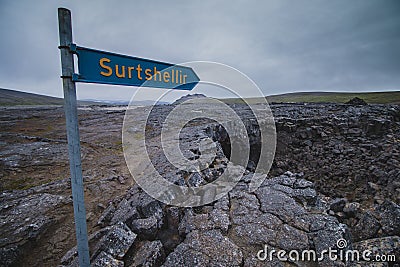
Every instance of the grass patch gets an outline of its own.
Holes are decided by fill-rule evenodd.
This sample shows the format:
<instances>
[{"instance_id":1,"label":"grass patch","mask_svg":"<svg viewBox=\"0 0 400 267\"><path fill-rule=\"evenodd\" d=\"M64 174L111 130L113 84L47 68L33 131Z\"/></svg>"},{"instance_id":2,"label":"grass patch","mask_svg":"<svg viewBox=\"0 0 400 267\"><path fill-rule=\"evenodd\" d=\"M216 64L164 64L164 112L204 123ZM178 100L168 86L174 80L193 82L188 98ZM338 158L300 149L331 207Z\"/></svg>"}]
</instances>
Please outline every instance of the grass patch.
<instances>
[{"instance_id":1,"label":"grass patch","mask_svg":"<svg viewBox=\"0 0 400 267\"><path fill-rule=\"evenodd\" d=\"M267 96L266 98L269 103L275 102L290 103L290 102L297 103L307 102L312 103L321 103L325 102L334 103L344 103L355 97L361 98L365 101L370 104L400 104L400 91L388 91L386 92L356 93L323 92L307 92L293 93L277 95ZM235 103L243 103L242 99L230 98L228 99L221 99L223 102L232 104ZM247 98L246 100L253 104L264 100L261 98Z\"/></svg>"}]
</instances>

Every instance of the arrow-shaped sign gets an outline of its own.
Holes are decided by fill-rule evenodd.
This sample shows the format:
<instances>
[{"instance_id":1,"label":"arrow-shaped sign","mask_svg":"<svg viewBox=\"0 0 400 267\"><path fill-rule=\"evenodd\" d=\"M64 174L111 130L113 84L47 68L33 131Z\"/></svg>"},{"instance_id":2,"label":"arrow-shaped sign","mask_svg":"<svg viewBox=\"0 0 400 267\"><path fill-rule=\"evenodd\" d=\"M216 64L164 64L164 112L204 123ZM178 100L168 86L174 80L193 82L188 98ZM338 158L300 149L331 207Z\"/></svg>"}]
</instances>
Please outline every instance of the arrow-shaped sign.
<instances>
[{"instance_id":1,"label":"arrow-shaped sign","mask_svg":"<svg viewBox=\"0 0 400 267\"><path fill-rule=\"evenodd\" d=\"M72 44L69 49L78 55L78 62L79 74L73 75L73 81L78 82L94 83L149 87L184 90L191 90L196 86L199 81L199 77L195 73L192 68L183 66L146 59L118 54L81 47Z\"/></svg>"}]
</instances>

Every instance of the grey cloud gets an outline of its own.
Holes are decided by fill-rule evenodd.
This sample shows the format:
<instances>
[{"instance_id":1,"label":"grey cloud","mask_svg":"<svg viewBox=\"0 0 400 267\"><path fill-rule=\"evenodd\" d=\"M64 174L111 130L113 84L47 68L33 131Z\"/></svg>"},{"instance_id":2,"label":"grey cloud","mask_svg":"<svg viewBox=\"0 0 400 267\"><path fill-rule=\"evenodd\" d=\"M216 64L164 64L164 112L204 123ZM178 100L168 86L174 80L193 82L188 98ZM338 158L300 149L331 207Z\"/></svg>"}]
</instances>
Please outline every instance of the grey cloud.
<instances>
[{"instance_id":1,"label":"grey cloud","mask_svg":"<svg viewBox=\"0 0 400 267\"><path fill-rule=\"evenodd\" d=\"M78 44L99 49L175 63L197 60L208 60L228 64L242 71L255 81L267 95L293 91L365 91L400 90L400 10L400 2L395 0L315 1L120 1L25 1L4 1L0 3L0 19L2 39L0 53L0 87L10 88L61 96L60 66L58 48L57 7L64 6L72 10L75 40ZM78 84L78 95L82 98L117 99L129 99L136 88Z\"/></svg>"}]
</instances>

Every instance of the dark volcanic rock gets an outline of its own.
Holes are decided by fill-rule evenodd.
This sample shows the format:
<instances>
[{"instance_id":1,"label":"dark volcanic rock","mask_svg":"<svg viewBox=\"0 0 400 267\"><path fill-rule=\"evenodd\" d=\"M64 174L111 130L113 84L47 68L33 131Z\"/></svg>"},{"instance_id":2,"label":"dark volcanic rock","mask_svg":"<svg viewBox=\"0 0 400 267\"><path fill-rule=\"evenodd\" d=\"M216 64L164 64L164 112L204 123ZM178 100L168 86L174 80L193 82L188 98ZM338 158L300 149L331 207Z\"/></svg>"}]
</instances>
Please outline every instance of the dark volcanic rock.
<instances>
[{"instance_id":1,"label":"dark volcanic rock","mask_svg":"<svg viewBox=\"0 0 400 267\"><path fill-rule=\"evenodd\" d=\"M158 208L143 209L148 212L141 212L141 218L133 220L129 227L143 240L149 240L140 246L131 246L131 242L126 244L124 251L129 249L133 255L132 260L126 261L133 266L203 266L241 266L244 262L253 266L264 263L257 258L257 252L267 246L270 249L298 250L311 249L320 252L330 247L334 248L338 239L344 238L351 244L346 225L338 223L337 219L324 213L324 209L315 204L320 202L313 188L313 184L306 180L300 175L288 172L284 175L266 180L261 187L254 192L249 191L246 177L226 196L209 205L195 208L184 208L164 207L159 211L160 204L150 206ZM126 195L128 199L148 199L149 201L138 201L136 207L139 211L150 205L142 203L154 203L145 194L134 186L131 191L136 193ZM109 247L101 244L108 240L106 234L99 243L97 253L103 251L113 256L114 259L121 259L121 254L117 257L116 253L111 253ZM164 222L159 229L155 214L163 213ZM175 238L178 233L183 238L171 246L170 240ZM279 266L278 260L274 258L270 266ZM325 265L329 266L330 262L326 260ZM119 205L122 210L124 205ZM310 198L314 201L306 201Z\"/></svg>"},{"instance_id":2,"label":"dark volcanic rock","mask_svg":"<svg viewBox=\"0 0 400 267\"><path fill-rule=\"evenodd\" d=\"M111 202L104 211L102 215L99 219L97 224L104 227L106 224L110 223L113 218L113 217L117 217L112 221L117 221L118 216L114 216L115 208L112 202Z\"/></svg>"},{"instance_id":3,"label":"dark volcanic rock","mask_svg":"<svg viewBox=\"0 0 400 267\"><path fill-rule=\"evenodd\" d=\"M177 246L175 250L170 254L168 256L163 266L167 267L184 266L240 266L243 260L243 256L240 248L236 245L228 238L222 235L220 231L216 230L213 230L201 232L196 230L188 234L184 242Z\"/></svg>"},{"instance_id":4,"label":"dark volcanic rock","mask_svg":"<svg viewBox=\"0 0 400 267\"><path fill-rule=\"evenodd\" d=\"M360 204L356 202L352 202L350 203L346 203L343 209L343 212L349 217L354 217L358 212L360 208Z\"/></svg>"},{"instance_id":5,"label":"dark volcanic rock","mask_svg":"<svg viewBox=\"0 0 400 267\"><path fill-rule=\"evenodd\" d=\"M352 229L352 233L353 239L354 241L358 241L372 238L376 237L381 226L380 225L379 221L373 216L372 212L368 211L363 214L361 218L357 223Z\"/></svg>"},{"instance_id":6,"label":"dark volcanic rock","mask_svg":"<svg viewBox=\"0 0 400 267\"><path fill-rule=\"evenodd\" d=\"M29 251L31 244L35 241L43 237L45 233L55 225L58 220L46 214L72 202L70 199L63 196L44 193L25 195L26 192L2 192L0 203L1 216L0 214L1 225L0 230L1 235L0 242L0 260L4 266L15 265L20 260L21 254ZM35 190L40 191L40 188L35 188L31 191Z\"/></svg>"},{"instance_id":7,"label":"dark volcanic rock","mask_svg":"<svg viewBox=\"0 0 400 267\"><path fill-rule=\"evenodd\" d=\"M299 105L281 104L272 106L277 132L277 152L268 178L255 192L248 189L258 162L260 142L259 128L245 105L233 104L233 108L243 117L250 143L251 152L245 175L235 188L222 198L212 203L197 208L177 208L161 203L149 196L136 185L113 193L116 198L109 204L110 199L104 200L100 208L95 204L98 213L88 213L88 221L92 221L91 227L104 227L90 242L92 261L99 264L130 265L172 265L176 263L218 265L262 266L307 265L302 262L283 263L274 258L271 262L257 260L257 253L262 249L312 249L320 252L336 245L337 240L344 238L350 247L354 245L384 248L398 248L400 185L400 110L399 106L383 105L303 104ZM4 265L23 265L37 241L48 244L43 252L40 246L34 252L40 251L40 257L54 253L58 257L68 249L56 247L65 240L46 241L50 237L57 237L59 213L64 209L70 208L68 221L71 225L68 234L73 237L72 212L68 183L64 181L63 189L56 192L50 186L46 192L33 188L27 190L2 192L1 201L1 260ZM198 144L210 138L217 143L208 143L206 150L217 150L208 167L199 171L195 168L181 170L172 165L161 152L159 139L164 119L175 105L156 106L146 128L146 135L150 140L146 147L154 167L167 181L189 187L196 187L214 181L225 172L230 156L230 137L221 125L215 122L199 119L189 122L180 133L180 148L187 159L194 160L203 156ZM16 177L26 168L33 171L31 153L38 155L37 163L43 166L45 175L49 172L49 165L67 161L65 140L39 139L8 133L0 135L8 141L1 143L0 162L5 178ZM85 135L83 156L95 162L101 170L86 178L105 175L116 183L89 183L86 193L98 196L89 200L95 202L122 181L128 184L129 179L119 179L119 173L109 174L110 165L123 164L123 158L110 158L110 132L103 135L101 141L92 144L93 139L98 139L99 129L91 140ZM82 116L82 126L103 121L103 115L113 116L105 128L120 133L120 124L115 123L115 119L122 123L123 113L95 113L96 120L88 120L88 116ZM63 266L77 264L76 251L72 249L62 262ZM90 153L95 146L108 148L96 151L101 157L93 158ZM143 109L137 108L138 120L143 119ZM16 139L22 142L12 147L10 141ZM322 262L322 266L332 266L333 262ZM54 155L55 161L45 158ZM119 145L115 151L122 151ZM96 162L104 157L104 161Z\"/></svg>"},{"instance_id":8,"label":"dark volcanic rock","mask_svg":"<svg viewBox=\"0 0 400 267\"><path fill-rule=\"evenodd\" d=\"M93 253L95 255L99 253L104 252L108 254L112 257L116 259L122 259L131 246L135 240L137 235L130 230L126 225L121 222L111 227L107 234L103 236L96 246Z\"/></svg>"},{"instance_id":9,"label":"dark volcanic rock","mask_svg":"<svg viewBox=\"0 0 400 267\"><path fill-rule=\"evenodd\" d=\"M136 253L135 257L133 258L133 262L128 266L130 267L154 267L159 266L163 263L165 259L165 255L162 243L158 240L154 241L146 241L139 249Z\"/></svg>"},{"instance_id":10,"label":"dark volcanic rock","mask_svg":"<svg viewBox=\"0 0 400 267\"><path fill-rule=\"evenodd\" d=\"M355 105L368 105L363 99L356 97L353 98L347 102L346 103L346 104Z\"/></svg>"},{"instance_id":11,"label":"dark volcanic rock","mask_svg":"<svg viewBox=\"0 0 400 267\"><path fill-rule=\"evenodd\" d=\"M341 198L337 199L335 199L331 202L330 207L331 210L335 212L339 212L344 210L343 209L345 206L347 202L347 199Z\"/></svg>"},{"instance_id":12,"label":"dark volcanic rock","mask_svg":"<svg viewBox=\"0 0 400 267\"><path fill-rule=\"evenodd\" d=\"M131 229L141 237L147 239L153 239L156 237L158 229L159 229L158 224L158 220L154 216L150 216L152 217L141 219L136 219L132 221L131 225Z\"/></svg>"},{"instance_id":13,"label":"dark volcanic rock","mask_svg":"<svg viewBox=\"0 0 400 267\"><path fill-rule=\"evenodd\" d=\"M400 236L400 206L390 201L385 201L385 202L378 206L376 210L376 211L378 215L379 221L382 227L383 232L387 235L395 235Z\"/></svg>"},{"instance_id":14,"label":"dark volcanic rock","mask_svg":"<svg viewBox=\"0 0 400 267\"><path fill-rule=\"evenodd\" d=\"M113 215L110 221L110 224L115 224L119 222L127 223L128 224L134 219L139 218L138 212L135 207L132 207L132 201L129 201L125 199L123 199L119 204L116 210L114 210L112 204L111 205L110 209L105 211L103 214L104 214L100 220L103 218L108 216L108 214L112 213Z\"/></svg>"},{"instance_id":15,"label":"dark volcanic rock","mask_svg":"<svg viewBox=\"0 0 400 267\"><path fill-rule=\"evenodd\" d=\"M103 251L97 256L97 257L91 265L91 266L96 267L105 267L103 266L112 267L122 267L124 266L124 262L119 260L117 260L110 255Z\"/></svg>"},{"instance_id":16,"label":"dark volcanic rock","mask_svg":"<svg viewBox=\"0 0 400 267\"><path fill-rule=\"evenodd\" d=\"M359 264L364 264L360 266L371 266L371 261L374 261L376 256L382 256L386 257L386 260L382 262L382 266L397 266L393 264L398 263L398 259L400 259L400 249L399 251L400 244L400 240L399 236L388 236L390 237L377 238L360 241L353 244L353 249L361 252L369 250L371 253L369 257L370 261L364 261L362 258ZM381 258L377 258L379 262Z\"/></svg>"},{"instance_id":17,"label":"dark volcanic rock","mask_svg":"<svg viewBox=\"0 0 400 267\"><path fill-rule=\"evenodd\" d=\"M398 164L392 152L383 152L383 147L387 145L388 150L398 146L394 138L397 120L396 109L389 112L387 107L377 106L326 105L292 106L282 105L274 108L279 141L277 156L271 173L282 174L265 180L259 188L253 192L248 189L253 177L247 170L243 178L228 195L212 203L197 208L172 208L149 197L135 185L124 198L114 205L116 209L113 214L125 214L137 210L137 215L128 226L141 238L140 242L160 240L165 252L164 266L182 265L190 266L253 265L270 264L257 259L257 253L264 248L279 250L314 250L319 253L330 248L336 248L338 240L346 240L348 249L352 246L351 232L356 240L370 239L381 233L391 234L397 222L396 208L387 204L370 214L364 212L366 203L385 190L394 190L387 186L387 181L396 181L398 174L395 170ZM181 170L172 166L159 150L159 144L155 142L148 145L153 165L168 181L189 187L196 187L215 180L224 172L229 161L229 138L223 128L213 122L196 121L182 129L180 148L189 160L200 156L199 143L209 137L217 141L215 157L207 168L201 171L194 169ZM249 131L251 147L256 148L260 141L256 125L246 122ZM151 121L151 129L158 129L163 121L163 109L159 107ZM320 266L343 266L345 262L324 260ZM130 248L130 255L136 256L141 247L135 245ZM160 134L155 130L148 136L155 139ZM252 162L257 165L254 149L250 157ZM247 111L236 106L241 114L248 117ZM377 126L376 119L391 122ZM326 198L316 193L319 189L331 198ZM297 174L282 171L296 169ZM301 261L294 260L292 264L303 265ZM280 264L275 258L271 266ZM254 170L253 164L248 164L250 170ZM364 235L360 234L361 229L366 231ZM387 143L381 142L382 135ZM371 183L376 185L371 191ZM372 198L369 192L375 192ZM391 219L396 222L389 224Z\"/></svg>"}]
</instances>

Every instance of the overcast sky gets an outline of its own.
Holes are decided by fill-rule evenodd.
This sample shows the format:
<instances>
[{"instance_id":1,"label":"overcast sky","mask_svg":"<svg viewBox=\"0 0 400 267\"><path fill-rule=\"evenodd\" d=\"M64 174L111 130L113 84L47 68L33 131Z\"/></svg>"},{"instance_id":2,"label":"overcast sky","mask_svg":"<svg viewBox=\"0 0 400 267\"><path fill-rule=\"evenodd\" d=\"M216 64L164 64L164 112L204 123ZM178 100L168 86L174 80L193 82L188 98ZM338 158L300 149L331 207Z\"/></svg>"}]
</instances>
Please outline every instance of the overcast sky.
<instances>
[{"instance_id":1,"label":"overcast sky","mask_svg":"<svg viewBox=\"0 0 400 267\"><path fill-rule=\"evenodd\" d=\"M61 97L62 93L58 44L57 7L66 7L72 11L74 41L79 45L119 53L174 63L180 63L199 60L219 62L232 66L249 76L262 90L265 95L304 91L371 91L400 90L400 1L395 0L289 1L215 1L211 0L185 1L43 1L22 0L14 1L0 0L0 87ZM83 99L130 99L136 89L132 87L78 84L78 98ZM200 85L196 92L203 91ZM218 91L217 96L223 96Z\"/></svg>"}]
</instances>

